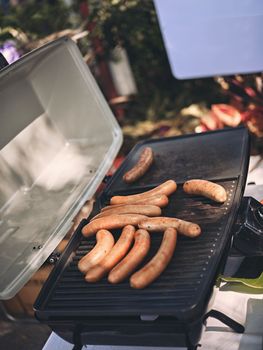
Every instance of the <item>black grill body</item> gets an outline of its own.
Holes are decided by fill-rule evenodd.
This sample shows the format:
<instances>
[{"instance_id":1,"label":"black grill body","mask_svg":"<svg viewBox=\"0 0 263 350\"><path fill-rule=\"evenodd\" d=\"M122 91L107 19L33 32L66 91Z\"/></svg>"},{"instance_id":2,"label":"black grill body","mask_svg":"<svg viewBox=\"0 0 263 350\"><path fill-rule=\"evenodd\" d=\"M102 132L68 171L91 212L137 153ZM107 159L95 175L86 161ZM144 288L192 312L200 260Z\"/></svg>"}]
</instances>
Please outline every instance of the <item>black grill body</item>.
<instances>
[{"instance_id":1,"label":"black grill body","mask_svg":"<svg viewBox=\"0 0 263 350\"><path fill-rule=\"evenodd\" d=\"M237 128L196 135L188 135L179 137L145 141L136 145L106 187L98 199L90 217L94 216L103 206L107 205L112 195L138 193L149 189L169 179L175 180L178 184L178 190L170 197L168 206L163 209L163 216L175 217L198 223L202 229L202 234L195 239L179 236L175 253L168 267L156 281L143 290L133 290L129 285L128 280L116 285L110 285L105 277L102 281L92 284L86 283L76 264L95 244L95 238L84 239L80 230L90 219L83 220L73 236L69 244L43 288L35 304L36 317L47 324L65 339L76 344L140 345L157 346L186 346L194 348L199 340L202 327L202 321L216 276L224 264L231 242L231 230L235 222L245 185L249 154L249 138L245 128ZM224 186L228 194L228 200L222 204L217 204L206 198L188 195L183 192L182 186L185 181L192 178L201 178L216 182ZM155 162L145 176L133 185L127 185L122 180L122 176L136 161L144 146L153 147ZM156 253L162 238L162 233L152 233L150 253L143 265ZM121 230L113 230L116 241Z\"/></svg>"}]
</instances>

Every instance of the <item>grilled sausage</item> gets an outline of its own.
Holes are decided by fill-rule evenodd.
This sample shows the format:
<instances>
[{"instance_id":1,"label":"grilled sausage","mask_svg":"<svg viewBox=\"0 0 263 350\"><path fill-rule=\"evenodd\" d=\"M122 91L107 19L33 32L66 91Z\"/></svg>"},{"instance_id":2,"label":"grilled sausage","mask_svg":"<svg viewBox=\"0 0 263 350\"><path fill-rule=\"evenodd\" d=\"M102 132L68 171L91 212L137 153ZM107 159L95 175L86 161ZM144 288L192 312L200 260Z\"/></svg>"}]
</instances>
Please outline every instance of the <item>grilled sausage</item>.
<instances>
[{"instance_id":1,"label":"grilled sausage","mask_svg":"<svg viewBox=\"0 0 263 350\"><path fill-rule=\"evenodd\" d=\"M111 204L130 204L142 199L147 199L152 196L155 195L160 194L164 194L168 196L174 192L175 191L176 191L177 186L176 182L172 180L168 180L160 185L148 191L141 193L132 195L122 196L115 196L111 198L110 203Z\"/></svg>"},{"instance_id":2,"label":"grilled sausage","mask_svg":"<svg viewBox=\"0 0 263 350\"><path fill-rule=\"evenodd\" d=\"M200 226L194 223L182 220L177 218L165 217L153 217L155 218L151 218L143 219L143 220L139 222L138 227L149 231L164 231L168 228L170 227L175 228L178 232L179 233L189 237L195 237L201 234L201 230Z\"/></svg>"},{"instance_id":3,"label":"grilled sausage","mask_svg":"<svg viewBox=\"0 0 263 350\"><path fill-rule=\"evenodd\" d=\"M133 241L135 232L135 227L128 225L124 227L120 237L114 246L108 254L108 255L95 266L88 271L84 279L89 282L97 282L121 260L125 256L129 249Z\"/></svg>"},{"instance_id":4,"label":"grilled sausage","mask_svg":"<svg viewBox=\"0 0 263 350\"><path fill-rule=\"evenodd\" d=\"M98 218L103 217L114 214L139 214L149 216L160 216L161 214L161 210L158 206L150 205L137 205L133 204L131 205L124 205L117 208L113 208L106 211L100 213L93 217L91 221Z\"/></svg>"},{"instance_id":5,"label":"grilled sausage","mask_svg":"<svg viewBox=\"0 0 263 350\"><path fill-rule=\"evenodd\" d=\"M135 232L135 241L134 245L130 251L123 260L113 268L109 274L108 279L109 283L118 283L122 281L132 273L135 269L143 260L150 248L150 235L146 230L140 229Z\"/></svg>"},{"instance_id":6,"label":"grilled sausage","mask_svg":"<svg viewBox=\"0 0 263 350\"><path fill-rule=\"evenodd\" d=\"M167 206L169 201L167 196L163 194L158 194L160 195L154 195L150 197L144 199L144 198L133 203L131 204L138 205L155 205L161 208ZM105 207L101 209L101 213L102 212L112 209L113 208L117 208L125 205L127 204L116 204L114 205L110 205Z\"/></svg>"},{"instance_id":7,"label":"grilled sausage","mask_svg":"<svg viewBox=\"0 0 263 350\"><path fill-rule=\"evenodd\" d=\"M153 162L154 157L153 155L153 151L151 147L145 147L141 153L138 162L127 172L123 175L123 178L124 182L128 183L132 183L143 176L147 171L149 169Z\"/></svg>"},{"instance_id":8,"label":"grilled sausage","mask_svg":"<svg viewBox=\"0 0 263 350\"><path fill-rule=\"evenodd\" d=\"M86 225L82 228L82 234L87 237L92 235L101 229L106 229L108 230L113 229L122 228L127 225L137 225L139 221L140 221L147 218L148 217L143 215L137 214L123 214L121 215L115 214L107 216L103 217L102 217L95 220L91 221Z\"/></svg>"},{"instance_id":9,"label":"grilled sausage","mask_svg":"<svg viewBox=\"0 0 263 350\"><path fill-rule=\"evenodd\" d=\"M133 274L130 279L130 286L133 288L140 289L144 288L158 278L165 269L169 263L173 255L176 246L177 236L177 231L173 228L169 228L165 230L163 237L162 242L158 251L154 257L141 269Z\"/></svg>"},{"instance_id":10,"label":"grilled sausage","mask_svg":"<svg viewBox=\"0 0 263 350\"><path fill-rule=\"evenodd\" d=\"M186 193L196 195L200 195L206 197L215 201L219 203L221 203L225 202L227 198L227 194L225 188L220 185L206 180L196 179L191 179L193 180L189 180L184 183L183 188Z\"/></svg>"},{"instance_id":11,"label":"grilled sausage","mask_svg":"<svg viewBox=\"0 0 263 350\"><path fill-rule=\"evenodd\" d=\"M79 261L78 266L79 270L83 273L87 273L88 270L92 267L99 263L109 252L113 246L114 244L114 238L112 234L108 231L106 230L99 230L96 235L96 238L97 242L94 248Z\"/></svg>"}]
</instances>

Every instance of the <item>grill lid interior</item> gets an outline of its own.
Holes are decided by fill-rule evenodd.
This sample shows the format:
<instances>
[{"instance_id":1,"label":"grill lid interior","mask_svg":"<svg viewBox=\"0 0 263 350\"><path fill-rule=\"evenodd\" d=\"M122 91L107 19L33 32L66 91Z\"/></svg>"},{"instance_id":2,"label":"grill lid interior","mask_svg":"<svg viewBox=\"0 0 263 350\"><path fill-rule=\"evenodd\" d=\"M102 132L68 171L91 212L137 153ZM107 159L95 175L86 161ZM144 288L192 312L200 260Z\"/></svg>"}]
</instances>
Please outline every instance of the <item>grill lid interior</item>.
<instances>
[{"instance_id":1,"label":"grill lid interior","mask_svg":"<svg viewBox=\"0 0 263 350\"><path fill-rule=\"evenodd\" d=\"M122 132L94 80L76 44L68 38L63 38L46 45L26 55L0 72L0 93L1 115L0 146L0 299L8 299L14 296L40 267L60 242L68 231L76 214L87 200L92 197L111 165L122 143Z\"/></svg>"}]
</instances>

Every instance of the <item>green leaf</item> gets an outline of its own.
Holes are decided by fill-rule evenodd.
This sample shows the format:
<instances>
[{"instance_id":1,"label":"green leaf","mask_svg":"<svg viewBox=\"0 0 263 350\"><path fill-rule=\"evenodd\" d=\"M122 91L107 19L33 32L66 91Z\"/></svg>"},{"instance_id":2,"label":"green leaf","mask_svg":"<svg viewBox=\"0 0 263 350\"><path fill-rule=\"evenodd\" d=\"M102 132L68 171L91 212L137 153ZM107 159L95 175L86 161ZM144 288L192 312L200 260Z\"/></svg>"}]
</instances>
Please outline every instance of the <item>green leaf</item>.
<instances>
[{"instance_id":1,"label":"green leaf","mask_svg":"<svg viewBox=\"0 0 263 350\"><path fill-rule=\"evenodd\" d=\"M243 278L229 277L225 277L221 275L220 274L217 280L217 285L221 282L236 283L240 283L252 288L261 289L263 289L263 271L260 276L257 278L252 279L248 278Z\"/></svg>"}]
</instances>

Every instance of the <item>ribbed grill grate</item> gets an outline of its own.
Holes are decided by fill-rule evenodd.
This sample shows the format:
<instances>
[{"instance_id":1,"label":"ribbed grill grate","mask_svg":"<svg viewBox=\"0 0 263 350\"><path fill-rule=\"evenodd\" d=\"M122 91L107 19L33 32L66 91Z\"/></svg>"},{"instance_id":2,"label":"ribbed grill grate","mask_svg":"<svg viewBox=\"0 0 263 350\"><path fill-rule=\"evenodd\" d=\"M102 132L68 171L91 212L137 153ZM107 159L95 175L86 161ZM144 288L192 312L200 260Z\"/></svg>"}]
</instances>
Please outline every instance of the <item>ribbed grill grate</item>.
<instances>
[{"instance_id":1,"label":"ribbed grill grate","mask_svg":"<svg viewBox=\"0 0 263 350\"><path fill-rule=\"evenodd\" d=\"M169 205L163 209L163 216L176 217L198 223L202 229L202 235L195 239L190 239L180 235L174 256L166 271L150 286L143 290L133 290L129 285L128 281L115 285L109 284L106 278L96 284L86 283L82 275L77 268L77 264L80 258L94 246L95 239L82 239L74 255L70 257L63 272L56 282L54 288L45 302L45 312L57 315L61 312L66 315L68 314L90 316L103 315L108 316L154 314L165 315L175 315L178 311L190 309L196 305L203 292L208 293L216 271L218 259L222 256L221 248L224 247L230 236L226 226L231 214L233 195L236 191L237 181L233 180L220 182L228 191L228 201L222 205L203 198L186 195L179 186L177 192L170 197ZM154 255L160 244L162 237L161 233L151 233L151 251L144 263ZM121 232L120 231L114 232L116 240Z\"/></svg>"}]
</instances>

